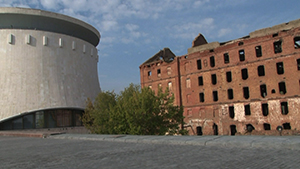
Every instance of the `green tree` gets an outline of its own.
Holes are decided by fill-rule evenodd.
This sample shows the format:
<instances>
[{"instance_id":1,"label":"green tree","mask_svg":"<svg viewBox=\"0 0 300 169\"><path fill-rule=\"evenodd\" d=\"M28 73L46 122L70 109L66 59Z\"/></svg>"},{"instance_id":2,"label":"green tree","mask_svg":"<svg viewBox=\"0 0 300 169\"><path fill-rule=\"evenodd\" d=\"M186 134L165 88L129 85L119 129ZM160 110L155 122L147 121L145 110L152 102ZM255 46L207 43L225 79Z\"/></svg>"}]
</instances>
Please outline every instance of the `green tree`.
<instances>
[{"instance_id":1,"label":"green tree","mask_svg":"<svg viewBox=\"0 0 300 169\"><path fill-rule=\"evenodd\" d=\"M86 109L82 120L84 124L92 133L107 134L124 134L147 135L163 135L167 133L172 134L186 134L186 130L181 130L180 126L183 121L183 108L178 106L174 106L174 97L167 88L164 92L160 88L157 95L151 89L146 87L141 89L139 85L130 84L130 85L117 95L113 92L101 92L95 100L94 104L89 100L88 100Z\"/></svg>"}]
</instances>

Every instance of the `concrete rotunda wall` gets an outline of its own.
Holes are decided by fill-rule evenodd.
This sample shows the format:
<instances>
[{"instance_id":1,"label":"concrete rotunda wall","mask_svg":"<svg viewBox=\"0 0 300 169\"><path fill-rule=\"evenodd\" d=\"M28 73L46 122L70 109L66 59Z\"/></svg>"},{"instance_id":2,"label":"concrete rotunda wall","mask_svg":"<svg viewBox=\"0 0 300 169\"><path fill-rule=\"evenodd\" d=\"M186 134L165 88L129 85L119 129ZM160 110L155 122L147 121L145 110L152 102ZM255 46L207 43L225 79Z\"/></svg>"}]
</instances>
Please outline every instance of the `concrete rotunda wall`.
<instances>
[{"instance_id":1,"label":"concrete rotunda wall","mask_svg":"<svg viewBox=\"0 0 300 169\"><path fill-rule=\"evenodd\" d=\"M0 29L0 86L1 90L0 95L0 121L4 120L8 118L17 116L23 113L45 109L68 108L75 108L84 109L86 100L88 98L94 99L100 91L100 87L98 79L97 70L98 55L96 47L91 43L76 37L58 33L40 30L14 29Z\"/></svg>"}]
</instances>

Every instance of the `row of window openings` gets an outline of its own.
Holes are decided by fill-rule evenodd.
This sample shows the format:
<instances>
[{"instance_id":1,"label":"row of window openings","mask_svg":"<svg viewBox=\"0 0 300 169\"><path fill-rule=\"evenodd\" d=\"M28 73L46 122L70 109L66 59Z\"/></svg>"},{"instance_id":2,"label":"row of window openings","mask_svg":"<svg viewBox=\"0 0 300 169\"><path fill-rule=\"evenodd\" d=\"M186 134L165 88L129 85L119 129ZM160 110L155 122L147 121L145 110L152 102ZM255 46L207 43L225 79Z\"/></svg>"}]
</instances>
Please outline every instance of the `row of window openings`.
<instances>
[{"instance_id":1,"label":"row of window openings","mask_svg":"<svg viewBox=\"0 0 300 169\"><path fill-rule=\"evenodd\" d=\"M277 72L278 74L282 74L284 73L283 62L279 62L275 65L277 65ZM265 74L265 70L263 65L259 65L257 69L258 73L258 76L264 76ZM241 70L242 78L244 80L248 79L248 72L247 68ZM232 80L232 75L231 71L227 72L226 73L226 78L227 82L231 82ZM217 84L217 78L216 74L212 74L211 77L211 81L213 85ZM203 83L203 78L204 77L200 76L198 78L198 85L201 86L205 83ZM300 59L298 59L299 61L298 69L300 70Z\"/></svg>"},{"instance_id":2,"label":"row of window openings","mask_svg":"<svg viewBox=\"0 0 300 169\"><path fill-rule=\"evenodd\" d=\"M279 92L280 94L284 94L288 91L286 91L286 87L285 82L280 82L279 84L278 82ZM261 84L263 85L260 85L260 91L261 95L263 98L267 96L267 88L265 84ZM245 99L249 99L250 97L249 87L243 87L243 96ZM233 89L228 89L227 92L228 99L231 100L234 98ZM218 101L218 91L213 91L213 101ZM200 102L204 102L205 101L204 94L202 91L200 94L199 92L199 98ZM275 93L275 89L274 89L270 92Z\"/></svg>"},{"instance_id":3,"label":"row of window openings","mask_svg":"<svg viewBox=\"0 0 300 169\"><path fill-rule=\"evenodd\" d=\"M286 102L281 102L280 104L281 110L281 114L283 115L287 115L289 112L288 107L288 103ZM263 103L261 107L262 109L262 115L264 116L268 116L269 114L269 110L268 105L267 103ZM249 116L251 115L251 111L250 106L249 104L245 105L244 106L244 110L245 116ZM234 108L234 106L229 106L229 117L233 119L234 119L235 115Z\"/></svg>"},{"instance_id":4,"label":"row of window openings","mask_svg":"<svg viewBox=\"0 0 300 169\"><path fill-rule=\"evenodd\" d=\"M282 42L281 40L273 43L274 48L274 52L275 54L283 52L282 51ZM262 48L261 46L257 46L255 47L256 57L261 57L262 55ZM295 49L299 49L300 47L300 37L295 37L294 40L294 47ZM238 51L239 56L239 60L241 61L245 61L245 52L243 49ZM226 64L230 63L229 53L224 53L223 55L224 59L224 63ZM210 66L213 67L215 66L215 60L214 56L211 56L210 59ZM201 59L197 60L197 68L198 70L202 69Z\"/></svg>"}]
</instances>

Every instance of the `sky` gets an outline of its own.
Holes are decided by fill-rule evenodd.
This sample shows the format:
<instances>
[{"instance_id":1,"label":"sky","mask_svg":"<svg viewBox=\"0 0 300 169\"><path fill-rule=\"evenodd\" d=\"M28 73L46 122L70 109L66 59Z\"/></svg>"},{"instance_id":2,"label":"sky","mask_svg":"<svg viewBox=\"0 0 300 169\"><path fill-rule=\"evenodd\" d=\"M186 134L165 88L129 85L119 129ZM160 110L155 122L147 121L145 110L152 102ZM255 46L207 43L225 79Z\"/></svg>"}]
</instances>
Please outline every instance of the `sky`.
<instances>
[{"instance_id":1,"label":"sky","mask_svg":"<svg viewBox=\"0 0 300 169\"><path fill-rule=\"evenodd\" d=\"M258 29L269 27L294 20L300 18L299 8L300 4L300 0L0 0L0 7L19 7L39 9L58 13L70 16L81 20L93 26L100 32L101 36L100 42L97 47L99 56L98 71L100 86L103 91L115 91L117 94L131 83L140 84L140 77L139 66L162 49L166 47L170 48L176 56L181 56L187 54L187 49L191 47L194 39L199 33L203 34L208 42L224 42L246 36L250 33Z\"/></svg>"}]
</instances>

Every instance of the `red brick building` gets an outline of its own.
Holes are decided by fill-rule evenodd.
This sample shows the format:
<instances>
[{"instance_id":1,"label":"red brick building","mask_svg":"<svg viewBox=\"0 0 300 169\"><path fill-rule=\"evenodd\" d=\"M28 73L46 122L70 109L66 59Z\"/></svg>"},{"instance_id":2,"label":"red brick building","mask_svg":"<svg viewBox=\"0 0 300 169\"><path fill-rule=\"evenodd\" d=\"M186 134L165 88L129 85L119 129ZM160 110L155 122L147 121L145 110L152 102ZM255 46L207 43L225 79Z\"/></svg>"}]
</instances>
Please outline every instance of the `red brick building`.
<instances>
[{"instance_id":1,"label":"red brick building","mask_svg":"<svg viewBox=\"0 0 300 169\"><path fill-rule=\"evenodd\" d=\"M216 42L208 43L200 33L193 42L192 47L188 49L187 55L181 56L175 56L170 49L166 48L160 51L140 66L141 86L144 87L150 86L156 92L159 86L163 88L169 87L175 96L175 104L184 106L185 126L191 135L214 135L257 134L276 135L281 134L285 135L292 134L296 134L300 132L300 20L295 20L290 22L259 30L252 32L248 36L222 43ZM278 131L282 128L282 132Z\"/></svg>"}]
</instances>

